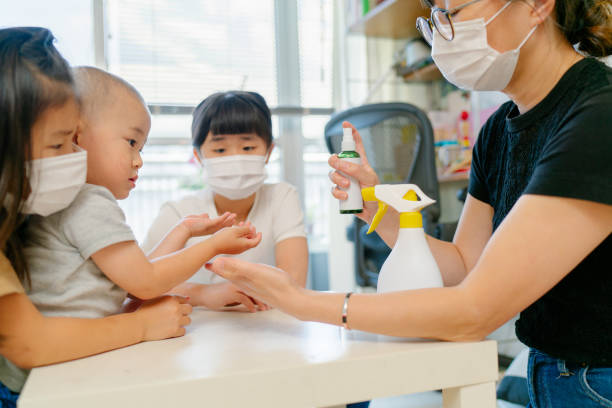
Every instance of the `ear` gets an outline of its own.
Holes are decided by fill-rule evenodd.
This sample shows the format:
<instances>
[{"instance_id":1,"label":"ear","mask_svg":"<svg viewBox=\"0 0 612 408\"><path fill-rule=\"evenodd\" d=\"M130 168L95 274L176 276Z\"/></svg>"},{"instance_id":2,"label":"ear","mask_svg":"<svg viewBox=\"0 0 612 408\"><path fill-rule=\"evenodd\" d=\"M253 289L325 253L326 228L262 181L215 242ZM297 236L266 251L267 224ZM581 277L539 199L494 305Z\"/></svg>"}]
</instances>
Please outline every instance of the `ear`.
<instances>
[{"instance_id":1,"label":"ear","mask_svg":"<svg viewBox=\"0 0 612 408\"><path fill-rule=\"evenodd\" d=\"M268 151L266 161L265 163L268 164L269 161L273 150L274 150L275 146L275 144L273 143L271 143L269 148Z\"/></svg>"},{"instance_id":2,"label":"ear","mask_svg":"<svg viewBox=\"0 0 612 408\"><path fill-rule=\"evenodd\" d=\"M85 124L83 120L79 120L75 134L73 138L73 143L77 145L83 147L81 146L82 140L82 133L85 126Z\"/></svg>"},{"instance_id":3,"label":"ear","mask_svg":"<svg viewBox=\"0 0 612 408\"><path fill-rule=\"evenodd\" d=\"M202 163L198 149L194 147L193 149L193 153L195 158L201 166Z\"/></svg>"},{"instance_id":4,"label":"ear","mask_svg":"<svg viewBox=\"0 0 612 408\"><path fill-rule=\"evenodd\" d=\"M555 5L555 0L534 0L532 6L531 19L534 26L542 23L550 16L554 13Z\"/></svg>"}]
</instances>

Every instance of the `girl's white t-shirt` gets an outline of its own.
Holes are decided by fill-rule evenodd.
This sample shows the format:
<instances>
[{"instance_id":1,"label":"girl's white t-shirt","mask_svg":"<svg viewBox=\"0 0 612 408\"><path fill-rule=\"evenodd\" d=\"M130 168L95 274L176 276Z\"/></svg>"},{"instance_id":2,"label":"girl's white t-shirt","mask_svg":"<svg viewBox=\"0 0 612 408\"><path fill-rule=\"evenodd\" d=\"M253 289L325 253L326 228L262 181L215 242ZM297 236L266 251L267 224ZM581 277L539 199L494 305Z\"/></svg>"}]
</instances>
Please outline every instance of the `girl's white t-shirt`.
<instances>
[{"instance_id":1,"label":"girl's white t-shirt","mask_svg":"<svg viewBox=\"0 0 612 408\"><path fill-rule=\"evenodd\" d=\"M275 245L286 239L296 237L306 237L303 212L301 208L298 192L291 184L281 182L274 184L264 184L256 193L254 204L247 218L262 235L262 240L258 246L233 257L246 261L271 265L276 265L275 250ZM196 194L185 197L177 201L170 201L164 204L149 230L142 247L146 253L153 249L162 238L185 216L206 213L212 218L218 216L211 189L204 189ZM188 282L192 282L208 284L221 282L225 280L202 267ZM190 246L209 237L205 236L188 239L186 246Z\"/></svg>"}]
</instances>

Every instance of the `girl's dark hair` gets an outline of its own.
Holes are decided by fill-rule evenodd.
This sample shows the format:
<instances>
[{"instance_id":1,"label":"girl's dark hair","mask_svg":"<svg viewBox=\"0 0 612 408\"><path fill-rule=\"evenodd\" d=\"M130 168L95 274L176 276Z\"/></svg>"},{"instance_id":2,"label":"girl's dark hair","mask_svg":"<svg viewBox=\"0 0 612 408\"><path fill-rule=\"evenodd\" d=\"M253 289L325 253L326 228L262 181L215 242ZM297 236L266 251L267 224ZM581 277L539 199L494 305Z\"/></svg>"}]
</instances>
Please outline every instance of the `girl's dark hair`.
<instances>
[{"instance_id":1,"label":"girl's dark hair","mask_svg":"<svg viewBox=\"0 0 612 408\"><path fill-rule=\"evenodd\" d=\"M193 112L192 133L192 144L198 151L210 132L215 135L232 134L255 133L265 141L268 148L272 143L272 131L271 114L264 98L259 93L240 91L229 91L212 94L200 103Z\"/></svg>"},{"instance_id":2,"label":"girl's dark hair","mask_svg":"<svg viewBox=\"0 0 612 408\"><path fill-rule=\"evenodd\" d=\"M555 6L556 18L558 24L561 30L571 45L579 44L578 49L584 53L594 57L604 57L612 54L612 2L609 0L556 0Z\"/></svg>"},{"instance_id":3,"label":"girl's dark hair","mask_svg":"<svg viewBox=\"0 0 612 408\"><path fill-rule=\"evenodd\" d=\"M22 251L24 234L23 216L19 214L20 205L30 191L26 171L27 161L31 159L31 133L34 123L46 109L62 105L74 95L74 83L69 65L53 45L54 37L48 29L36 27L20 27L14 28L0 29L0 200L0 250L5 253L22 282L30 283L26 264Z\"/></svg>"}]
</instances>

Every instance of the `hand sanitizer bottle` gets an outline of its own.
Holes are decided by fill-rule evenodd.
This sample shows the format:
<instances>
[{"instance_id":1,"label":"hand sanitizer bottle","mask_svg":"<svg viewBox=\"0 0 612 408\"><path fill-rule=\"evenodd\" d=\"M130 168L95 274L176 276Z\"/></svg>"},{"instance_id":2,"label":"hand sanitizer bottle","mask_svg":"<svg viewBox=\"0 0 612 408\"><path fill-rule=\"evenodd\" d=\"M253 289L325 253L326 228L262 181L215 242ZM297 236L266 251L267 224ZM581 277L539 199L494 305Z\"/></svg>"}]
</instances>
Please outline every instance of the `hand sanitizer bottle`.
<instances>
[{"instance_id":1,"label":"hand sanitizer bottle","mask_svg":"<svg viewBox=\"0 0 612 408\"><path fill-rule=\"evenodd\" d=\"M363 205L360 186L357 180L344 174L342 174L350 180L350 186L346 189L338 187L342 190L347 192L348 196L347 200L340 201L340 214L354 214L363 212ZM352 134L352 128L343 128L343 137L341 147L342 152L338 154L338 158L356 164L361 164L361 159L359 154L355 150L356 146Z\"/></svg>"},{"instance_id":2,"label":"hand sanitizer bottle","mask_svg":"<svg viewBox=\"0 0 612 408\"><path fill-rule=\"evenodd\" d=\"M435 202L421 191L419 187L413 184L400 184L398 185L379 185L363 189L362 194L365 201L378 201L379 209L372 221L368 234L374 231L390 206L400 213L400 230L395 246L383 265L379 276L377 289L378 293L436 287L443 287L443 282L439 269L427 243L422 222L422 216L419 211L423 208Z\"/></svg>"}]
</instances>

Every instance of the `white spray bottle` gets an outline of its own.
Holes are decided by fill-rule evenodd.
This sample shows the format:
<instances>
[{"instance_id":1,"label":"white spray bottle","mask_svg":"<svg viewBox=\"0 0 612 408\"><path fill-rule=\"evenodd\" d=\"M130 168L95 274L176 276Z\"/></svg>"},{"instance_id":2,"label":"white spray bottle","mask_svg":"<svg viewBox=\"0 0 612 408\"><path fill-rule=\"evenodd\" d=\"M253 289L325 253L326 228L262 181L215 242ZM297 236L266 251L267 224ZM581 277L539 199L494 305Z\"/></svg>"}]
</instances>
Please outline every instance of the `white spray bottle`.
<instances>
[{"instance_id":1,"label":"white spray bottle","mask_svg":"<svg viewBox=\"0 0 612 408\"><path fill-rule=\"evenodd\" d=\"M443 282L439 269L427 243L422 222L422 216L419 211L436 201L425 195L419 187L413 184L400 184L396 185L377 185L373 187L363 189L362 194L364 201L378 201L379 208L369 228L368 234L374 231L390 206L400 213L399 232L395 246L383 265L379 275L377 292L381 293L405 290L438 287L443 287Z\"/></svg>"}]
</instances>

